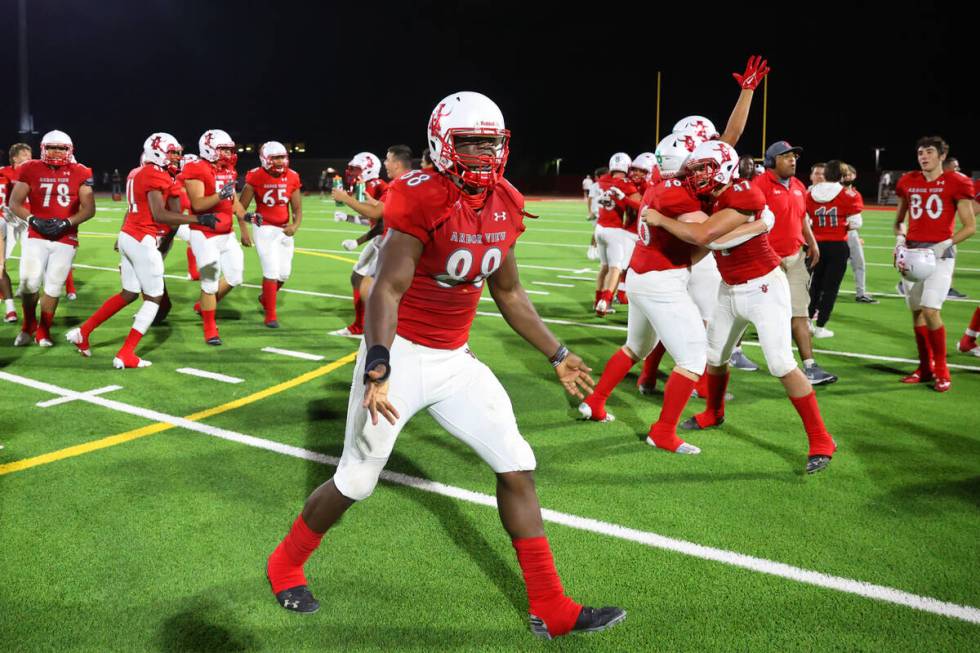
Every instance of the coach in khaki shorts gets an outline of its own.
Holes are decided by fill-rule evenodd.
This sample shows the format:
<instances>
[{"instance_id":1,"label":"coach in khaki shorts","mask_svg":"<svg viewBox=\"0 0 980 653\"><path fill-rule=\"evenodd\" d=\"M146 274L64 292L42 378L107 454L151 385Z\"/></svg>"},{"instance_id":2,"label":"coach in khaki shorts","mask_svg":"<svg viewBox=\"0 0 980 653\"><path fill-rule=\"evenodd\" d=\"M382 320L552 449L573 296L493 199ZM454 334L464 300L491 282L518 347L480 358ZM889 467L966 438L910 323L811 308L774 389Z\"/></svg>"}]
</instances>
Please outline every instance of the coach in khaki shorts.
<instances>
[{"instance_id":1,"label":"coach in khaki shorts","mask_svg":"<svg viewBox=\"0 0 980 653\"><path fill-rule=\"evenodd\" d=\"M782 261L781 266L789 280L792 312L792 329L793 337L804 363L804 372L813 385L833 383L838 377L825 371L814 362L808 316L810 274L806 262L806 253L801 247L806 244L811 257L811 265L815 265L819 257L819 248L806 218L805 197L807 187L795 176L797 161L803 148L791 146L787 141L776 141L766 151L764 162L766 172L752 179L752 183L764 192L769 208L776 217L775 224L769 235L769 241Z\"/></svg>"}]
</instances>

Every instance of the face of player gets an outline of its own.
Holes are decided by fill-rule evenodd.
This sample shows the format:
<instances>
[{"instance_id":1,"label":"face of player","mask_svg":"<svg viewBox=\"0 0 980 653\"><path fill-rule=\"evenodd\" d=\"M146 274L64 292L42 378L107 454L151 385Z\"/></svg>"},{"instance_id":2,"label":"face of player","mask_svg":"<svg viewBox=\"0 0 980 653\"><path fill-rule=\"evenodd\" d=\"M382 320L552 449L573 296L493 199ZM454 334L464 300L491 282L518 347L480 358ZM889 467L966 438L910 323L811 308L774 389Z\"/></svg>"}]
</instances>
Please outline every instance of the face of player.
<instances>
[{"instance_id":1,"label":"face of player","mask_svg":"<svg viewBox=\"0 0 980 653\"><path fill-rule=\"evenodd\" d=\"M817 166L811 170L810 178L811 184L823 183L826 181L825 176L825 168L822 166Z\"/></svg>"},{"instance_id":2,"label":"face of player","mask_svg":"<svg viewBox=\"0 0 980 653\"><path fill-rule=\"evenodd\" d=\"M11 165L16 168L18 166L31 159L32 157L32 153L31 149L27 148L22 150L15 155L11 160Z\"/></svg>"},{"instance_id":3,"label":"face of player","mask_svg":"<svg viewBox=\"0 0 980 653\"><path fill-rule=\"evenodd\" d=\"M271 170L277 173L280 173L285 170L287 157L284 154L279 156L274 156L269 158Z\"/></svg>"},{"instance_id":4,"label":"face of player","mask_svg":"<svg viewBox=\"0 0 980 653\"><path fill-rule=\"evenodd\" d=\"M469 169L476 171L489 171L492 167L491 161L496 157L498 149L502 142L501 138L497 137L478 135L459 135L454 138L454 146L456 151L463 159Z\"/></svg>"},{"instance_id":5,"label":"face of player","mask_svg":"<svg viewBox=\"0 0 980 653\"><path fill-rule=\"evenodd\" d=\"M643 181L647 176L647 172L641 169L637 168L630 168L629 171L628 176L631 181L635 183L639 183Z\"/></svg>"},{"instance_id":6,"label":"face of player","mask_svg":"<svg viewBox=\"0 0 980 653\"><path fill-rule=\"evenodd\" d=\"M843 172L841 181L843 185L849 186L853 184L856 178L856 173L851 167L846 167Z\"/></svg>"},{"instance_id":7,"label":"face of player","mask_svg":"<svg viewBox=\"0 0 980 653\"><path fill-rule=\"evenodd\" d=\"M391 180L395 179L409 170L402 164L401 160L393 156L392 152L388 152L383 163L388 177Z\"/></svg>"},{"instance_id":8,"label":"face of player","mask_svg":"<svg viewBox=\"0 0 980 653\"><path fill-rule=\"evenodd\" d=\"M933 146L921 147L917 149L917 156L920 167L923 172L933 172L939 170L942 165L945 155L941 155L939 151Z\"/></svg>"},{"instance_id":9,"label":"face of player","mask_svg":"<svg viewBox=\"0 0 980 653\"><path fill-rule=\"evenodd\" d=\"M47 154L51 159L63 162L68 162L69 150L68 146L58 145L47 145L44 149Z\"/></svg>"},{"instance_id":10,"label":"face of player","mask_svg":"<svg viewBox=\"0 0 980 653\"><path fill-rule=\"evenodd\" d=\"M776 156L774 169L777 175L784 179L788 178L796 174L797 162L799 155L795 152L788 152L784 154Z\"/></svg>"},{"instance_id":11,"label":"face of player","mask_svg":"<svg viewBox=\"0 0 980 653\"><path fill-rule=\"evenodd\" d=\"M739 161L739 179L750 180L755 176L755 162L751 156L744 156Z\"/></svg>"},{"instance_id":12,"label":"face of player","mask_svg":"<svg viewBox=\"0 0 980 653\"><path fill-rule=\"evenodd\" d=\"M949 171L960 172L960 164L956 158L947 158L943 166L944 171Z\"/></svg>"}]
</instances>

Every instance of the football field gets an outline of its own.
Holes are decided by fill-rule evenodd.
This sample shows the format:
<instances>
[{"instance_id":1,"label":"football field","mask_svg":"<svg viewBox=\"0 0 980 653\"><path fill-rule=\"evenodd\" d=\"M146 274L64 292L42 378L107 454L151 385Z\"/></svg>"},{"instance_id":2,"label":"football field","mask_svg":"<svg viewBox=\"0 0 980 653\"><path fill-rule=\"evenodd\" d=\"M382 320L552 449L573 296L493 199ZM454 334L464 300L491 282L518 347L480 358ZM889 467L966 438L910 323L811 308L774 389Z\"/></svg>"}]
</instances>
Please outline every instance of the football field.
<instances>
[{"instance_id":1,"label":"football field","mask_svg":"<svg viewBox=\"0 0 980 653\"><path fill-rule=\"evenodd\" d=\"M980 296L980 236L960 247L954 286L971 298L946 302L944 309L953 387L947 394L898 382L917 365L910 315L895 288L890 212L864 212L869 289L881 304L858 304L849 271L829 327L836 337L814 341L818 362L841 381L817 390L824 418L840 449L826 472L805 476L807 444L799 418L748 333L745 353L762 367L758 372L732 371L725 425L687 438L703 450L700 456L672 455L642 442L663 398L637 394L635 368L606 406L618 419L606 424L582 422L547 361L509 329L486 292L469 341L474 353L493 369L510 394L521 430L538 457L537 485L556 562L567 592L580 603L624 606L628 620L607 632L542 643L529 633L521 572L493 504L494 476L478 457L422 413L403 431L377 492L330 530L307 566L307 578L323 607L308 617L278 608L263 573L266 558L286 532L311 490L331 477L342 446L356 339L326 335L351 321L350 272L357 255L339 245L367 228L333 221L334 202L308 196L290 280L280 294L279 330L264 328L257 298L262 277L255 249L246 250L245 286L235 289L217 308L223 347L207 347L193 305L200 287L186 278L185 244L177 240L166 262L172 310L165 324L151 328L137 352L154 366L121 372L110 365L140 304L130 305L91 335L93 357L81 358L63 336L120 288L114 244L125 206L100 198L96 217L82 226L75 271L78 300L59 304L51 349L11 347L18 325L0 325L0 632L0 651L598 650L605 651L980 651L980 360L954 351ZM597 264L584 256L592 228L582 201L530 202L534 214L516 248L523 284L559 339L600 373L606 360L625 340L626 308L602 320L591 313ZM701 411L705 402L694 399L682 417Z\"/></svg>"}]
</instances>

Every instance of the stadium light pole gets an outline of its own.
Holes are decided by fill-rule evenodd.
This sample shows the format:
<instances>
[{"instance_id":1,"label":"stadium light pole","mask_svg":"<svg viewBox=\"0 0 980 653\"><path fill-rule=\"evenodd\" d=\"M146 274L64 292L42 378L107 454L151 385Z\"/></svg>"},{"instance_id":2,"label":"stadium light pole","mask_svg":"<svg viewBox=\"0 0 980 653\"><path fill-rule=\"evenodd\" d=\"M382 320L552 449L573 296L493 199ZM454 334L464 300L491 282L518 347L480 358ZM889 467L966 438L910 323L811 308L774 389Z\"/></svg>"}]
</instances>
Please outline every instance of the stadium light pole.
<instances>
[{"instance_id":1,"label":"stadium light pole","mask_svg":"<svg viewBox=\"0 0 980 653\"><path fill-rule=\"evenodd\" d=\"M19 132L24 139L34 131L32 118L29 107L28 86L27 35L26 0L18 0L18 54L20 78L19 83L20 119Z\"/></svg>"},{"instance_id":2,"label":"stadium light pole","mask_svg":"<svg viewBox=\"0 0 980 653\"><path fill-rule=\"evenodd\" d=\"M875 147L875 169L877 173L880 169L880 153L887 149L883 147Z\"/></svg>"}]
</instances>

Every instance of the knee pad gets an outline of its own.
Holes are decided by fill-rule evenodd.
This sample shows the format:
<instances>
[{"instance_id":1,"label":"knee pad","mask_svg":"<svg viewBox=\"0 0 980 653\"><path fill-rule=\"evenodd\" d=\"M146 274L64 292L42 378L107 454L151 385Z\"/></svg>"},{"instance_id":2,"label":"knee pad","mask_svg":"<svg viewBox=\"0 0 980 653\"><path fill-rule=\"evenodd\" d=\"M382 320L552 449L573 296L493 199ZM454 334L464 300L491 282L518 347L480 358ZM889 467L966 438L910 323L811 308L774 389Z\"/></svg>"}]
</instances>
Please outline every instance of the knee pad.
<instances>
[{"instance_id":1,"label":"knee pad","mask_svg":"<svg viewBox=\"0 0 980 653\"><path fill-rule=\"evenodd\" d=\"M380 474L385 464L385 460L376 461L372 460L356 461L348 463L342 460L333 478L338 491L346 497L354 501L360 501L369 497L373 492L377 484Z\"/></svg>"}]
</instances>

